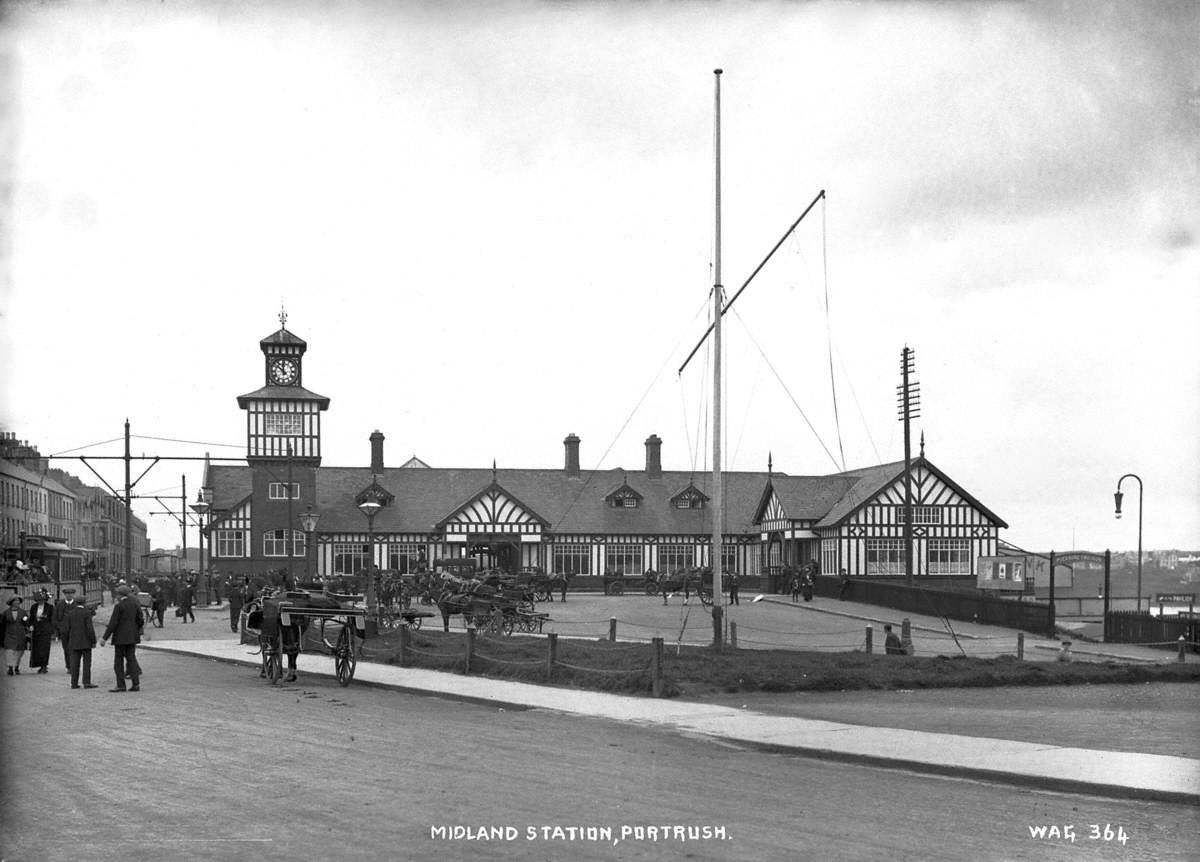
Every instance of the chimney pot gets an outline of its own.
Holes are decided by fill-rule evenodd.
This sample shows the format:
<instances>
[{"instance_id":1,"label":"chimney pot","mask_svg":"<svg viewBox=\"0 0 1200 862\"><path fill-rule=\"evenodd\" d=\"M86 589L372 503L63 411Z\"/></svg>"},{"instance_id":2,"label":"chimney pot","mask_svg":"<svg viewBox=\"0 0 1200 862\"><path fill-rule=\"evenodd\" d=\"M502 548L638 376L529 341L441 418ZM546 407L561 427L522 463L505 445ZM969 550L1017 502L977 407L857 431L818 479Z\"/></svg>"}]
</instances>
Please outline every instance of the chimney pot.
<instances>
[{"instance_id":1,"label":"chimney pot","mask_svg":"<svg viewBox=\"0 0 1200 862\"><path fill-rule=\"evenodd\" d=\"M580 476L580 471L579 450L580 442L580 438L571 432L564 440L565 454L565 471L568 476Z\"/></svg>"},{"instance_id":2,"label":"chimney pot","mask_svg":"<svg viewBox=\"0 0 1200 862\"><path fill-rule=\"evenodd\" d=\"M652 434L645 440L646 454L646 470L647 478L661 478L662 473L661 458L661 447L662 441L656 434Z\"/></svg>"},{"instance_id":3,"label":"chimney pot","mask_svg":"<svg viewBox=\"0 0 1200 862\"><path fill-rule=\"evenodd\" d=\"M380 476L384 471L383 444L385 437L379 430L375 430L370 436L371 450L371 469L373 474Z\"/></svg>"}]
</instances>

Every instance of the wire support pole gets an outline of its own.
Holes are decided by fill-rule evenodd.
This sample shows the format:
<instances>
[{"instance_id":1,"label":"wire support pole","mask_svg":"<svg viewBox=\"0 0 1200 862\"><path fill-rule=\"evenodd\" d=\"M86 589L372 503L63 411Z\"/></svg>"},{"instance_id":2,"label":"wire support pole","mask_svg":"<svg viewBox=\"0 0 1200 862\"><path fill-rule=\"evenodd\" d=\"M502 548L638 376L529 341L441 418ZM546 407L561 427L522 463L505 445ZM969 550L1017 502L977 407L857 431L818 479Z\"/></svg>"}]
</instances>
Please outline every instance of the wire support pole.
<instances>
[{"instance_id":1,"label":"wire support pole","mask_svg":"<svg viewBox=\"0 0 1200 862\"><path fill-rule=\"evenodd\" d=\"M714 279L713 292L713 345L714 367L713 390L713 483L712 528L710 562L713 575L713 646L719 650L724 641L721 566L722 560L723 504L721 434L722 407L721 384L722 358L722 335L721 320L723 315L721 237L721 158L720 77L723 70L715 69L714 74L715 93L714 155L715 169Z\"/></svg>"}]
</instances>

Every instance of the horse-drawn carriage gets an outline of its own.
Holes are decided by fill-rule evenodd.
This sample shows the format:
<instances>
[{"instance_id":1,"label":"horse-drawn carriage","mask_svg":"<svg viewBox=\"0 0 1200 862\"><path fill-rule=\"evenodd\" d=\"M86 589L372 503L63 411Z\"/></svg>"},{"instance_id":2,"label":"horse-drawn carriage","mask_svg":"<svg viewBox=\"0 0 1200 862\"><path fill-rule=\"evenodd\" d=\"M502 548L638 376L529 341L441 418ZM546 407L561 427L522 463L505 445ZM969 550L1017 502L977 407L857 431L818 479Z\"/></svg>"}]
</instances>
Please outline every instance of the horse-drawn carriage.
<instances>
[{"instance_id":1,"label":"horse-drawn carriage","mask_svg":"<svg viewBox=\"0 0 1200 862\"><path fill-rule=\"evenodd\" d=\"M361 596L343 595L302 591L282 591L275 594L254 599L244 609L247 631L256 634L262 660L262 675L275 685L283 675L283 658L287 656L289 673L287 681L296 679L296 659L301 650L304 633L315 624L322 644L334 658L336 679L343 686L349 685L356 669L358 649L355 638L364 639L366 610L361 605Z\"/></svg>"},{"instance_id":2,"label":"horse-drawn carriage","mask_svg":"<svg viewBox=\"0 0 1200 862\"><path fill-rule=\"evenodd\" d=\"M712 587L713 581L711 569L690 567L669 572L646 571L644 575L637 576L612 573L606 574L603 579L604 591L606 595L617 596L630 592L640 592L650 596L682 593L686 597L690 597L693 593L698 595L705 606L712 605Z\"/></svg>"}]
</instances>

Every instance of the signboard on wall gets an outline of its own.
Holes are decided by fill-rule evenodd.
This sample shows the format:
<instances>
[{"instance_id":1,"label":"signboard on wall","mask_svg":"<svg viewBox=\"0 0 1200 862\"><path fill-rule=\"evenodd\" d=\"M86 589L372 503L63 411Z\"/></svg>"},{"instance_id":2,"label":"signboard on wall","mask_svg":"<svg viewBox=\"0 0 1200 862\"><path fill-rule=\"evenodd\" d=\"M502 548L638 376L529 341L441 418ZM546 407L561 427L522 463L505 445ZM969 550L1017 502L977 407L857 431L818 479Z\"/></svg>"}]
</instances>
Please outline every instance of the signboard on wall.
<instances>
[{"instance_id":1,"label":"signboard on wall","mask_svg":"<svg viewBox=\"0 0 1200 862\"><path fill-rule=\"evenodd\" d=\"M977 585L980 589L1010 592L1024 592L1027 571L1027 558L1023 556L980 556L977 561Z\"/></svg>"}]
</instances>

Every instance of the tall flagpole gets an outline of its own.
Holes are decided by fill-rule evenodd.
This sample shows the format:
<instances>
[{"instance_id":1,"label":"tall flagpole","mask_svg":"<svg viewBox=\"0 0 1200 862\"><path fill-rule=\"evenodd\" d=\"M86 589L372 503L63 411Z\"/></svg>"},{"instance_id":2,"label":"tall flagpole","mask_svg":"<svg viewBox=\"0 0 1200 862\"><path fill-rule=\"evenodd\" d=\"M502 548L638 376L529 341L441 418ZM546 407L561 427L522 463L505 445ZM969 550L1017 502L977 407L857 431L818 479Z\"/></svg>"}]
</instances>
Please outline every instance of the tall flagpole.
<instances>
[{"instance_id":1,"label":"tall flagpole","mask_svg":"<svg viewBox=\"0 0 1200 862\"><path fill-rule=\"evenodd\" d=\"M722 401L721 395L723 290L721 282L721 237L720 84L721 68L714 71L715 89L715 209L713 310L714 326L713 464L713 511L711 546L711 563L713 574L713 608L714 648L720 650L723 645L722 539L723 533L723 501L721 443Z\"/></svg>"}]
</instances>

